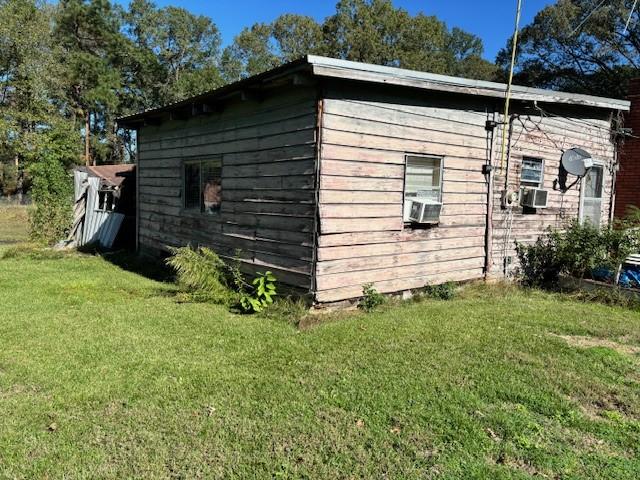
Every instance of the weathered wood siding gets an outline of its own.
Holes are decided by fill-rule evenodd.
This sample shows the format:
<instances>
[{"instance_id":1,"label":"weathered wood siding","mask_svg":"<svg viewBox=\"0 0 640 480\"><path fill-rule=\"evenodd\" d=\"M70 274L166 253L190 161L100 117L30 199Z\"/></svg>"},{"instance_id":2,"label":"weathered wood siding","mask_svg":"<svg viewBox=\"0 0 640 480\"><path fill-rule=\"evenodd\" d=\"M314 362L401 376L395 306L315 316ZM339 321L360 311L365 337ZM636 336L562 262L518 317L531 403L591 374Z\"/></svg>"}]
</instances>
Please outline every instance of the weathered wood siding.
<instances>
[{"instance_id":1,"label":"weathered wood siding","mask_svg":"<svg viewBox=\"0 0 640 480\"><path fill-rule=\"evenodd\" d=\"M316 280L318 301L327 302L361 296L363 283L373 282L380 292L391 292L420 287L429 283L482 277L485 256L484 241L487 200L487 186L481 170L487 158L487 140L484 128L487 117L483 104L473 97L444 99L425 93L398 95L330 88L323 101L320 176L320 231ZM408 153L444 156L443 189L443 206L440 226L428 229L405 228L403 220L403 204L405 157Z\"/></svg>"},{"instance_id":2,"label":"weathered wood siding","mask_svg":"<svg viewBox=\"0 0 640 480\"><path fill-rule=\"evenodd\" d=\"M319 209L320 223L316 269L316 297L319 302L328 302L361 296L363 284L372 282L380 292L391 292L420 287L432 283L480 278L484 276L488 196L488 182L481 169L491 155L493 164L500 163L500 127L492 134L484 129L487 118L500 121L500 103L495 100L415 91L365 88L352 89L342 86L328 86L324 95L321 136ZM577 218L580 195L576 187L564 195L551 191L553 179L557 178L561 149L580 145L610 164L613 157L612 145L608 140L608 120L604 118L576 118L568 117L531 118L543 131L521 131L514 123L510 168L510 184L519 186L522 155L541 157L545 160L544 188L550 190L550 208L533 215L524 215L518 206L510 218L500 207L500 196L504 186L504 175L496 174L494 188L493 273L501 276L504 255L513 257L514 240L531 241L549 225L557 226L562 219ZM405 154L424 154L444 157L443 207L439 226L417 230L403 223ZM603 206L608 210L611 181L607 173Z\"/></svg>"},{"instance_id":3,"label":"weathered wood siding","mask_svg":"<svg viewBox=\"0 0 640 480\"><path fill-rule=\"evenodd\" d=\"M548 227L561 228L569 221L578 218L582 183L577 184L565 193L554 189L554 182L558 177L562 151L575 147L583 148L591 154L596 162L604 166L603 191L601 221L608 224L613 183L614 153L615 148L610 135L611 124L610 113L605 111L578 110L557 105L542 105L543 111L514 109L521 116L513 122L510 146L510 158L507 180L508 186L519 188L523 156L542 158L544 162L543 188L549 192L547 209L538 209L535 213L525 214L520 206L510 211L500 209L501 196L505 184L506 162L503 172L498 167L495 177L494 200L496 206L493 217L493 261L490 273L494 278L512 274L518 266L514 242L533 243ZM502 128L495 130L495 146L494 165L500 166L502 135ZM576 177L569 176L567 183L572 184Z\"/></svg>"},{"instance_id":4,"label":"weathered wood siding","mask_svg":"<svg viewBox=\"0 0 640 480\"><path fill-rule=\"evenodd\" d=\"M165 249L167 245L202 245L211 247L223 256L232 257L236 249L240 249L248 271L273 270L282 282L303 288L311 287L315 214L316 126L316 89L288 88L290 90L272 94L262 102L238 100L226 106L223 112L184 120L172 120L157 126L144 126L139 131L139 244L142 249ZM218 155L222 160L222 200L220 213L216 215L193 214L183 210L182 162L186 160Z\"/></svg>"}]
</instances>

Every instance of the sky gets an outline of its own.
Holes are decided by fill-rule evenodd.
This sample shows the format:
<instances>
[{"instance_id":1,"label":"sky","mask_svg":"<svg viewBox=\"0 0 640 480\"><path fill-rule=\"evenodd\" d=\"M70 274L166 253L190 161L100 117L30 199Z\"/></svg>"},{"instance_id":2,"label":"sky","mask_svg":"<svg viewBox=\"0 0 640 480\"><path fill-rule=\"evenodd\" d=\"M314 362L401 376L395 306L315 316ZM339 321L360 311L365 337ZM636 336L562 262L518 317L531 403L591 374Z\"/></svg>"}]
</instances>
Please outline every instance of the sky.
<instances>
[{"instance_id":1,"label":"sky","mask_svg":"<svg viewBox=\"0 0 640 480\"><path fill-rule=\"evenodd\" d=\"M413 14L420 12L430 15L434 15L446 22L449 27L457 26L482 38L485 46L485 58L493 62L498 51L505 45L506 41L513 32L516 6L516 0L393 0L394 5L405 9ZM154 0L158 6L174 5L182 7L192 12L209 16L220 29L224 45L231 43L233 39L245 26L249 26L257 22L270 22L283 13L296 13L310 16L319 21L334 13L337 0L213 0L207 1L185 0ZM521 26L531 22L536 13L547 5L555 2L545 0L522 0L522 9ZM128 3L123 0L119 3Z\"/></svg>"}]
</instances>

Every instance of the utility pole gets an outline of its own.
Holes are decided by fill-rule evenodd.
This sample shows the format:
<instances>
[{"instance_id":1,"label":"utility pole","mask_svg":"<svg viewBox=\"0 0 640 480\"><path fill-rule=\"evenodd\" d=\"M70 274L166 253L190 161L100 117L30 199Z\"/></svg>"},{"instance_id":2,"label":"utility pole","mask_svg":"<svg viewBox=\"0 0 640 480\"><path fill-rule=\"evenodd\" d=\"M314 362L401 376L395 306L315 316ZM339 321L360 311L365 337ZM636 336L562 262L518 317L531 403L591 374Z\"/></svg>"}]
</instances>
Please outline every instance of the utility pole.
<instances>
[{"instance_id":1,"label":"utility pole","mask_svg":"<svg viewBox=\"0 0 640 480\"><path fill-rule=\"evenodd\" d=\"M512 43L511 61L510 66L505 101L503 121L501 157L500 166L500 171L503 172L506 152L506 145L508 132L509 116L509 108L515 60L521 10L521 0L518 0L516 13L514 33Z\"/></svg>"}]
</instances>

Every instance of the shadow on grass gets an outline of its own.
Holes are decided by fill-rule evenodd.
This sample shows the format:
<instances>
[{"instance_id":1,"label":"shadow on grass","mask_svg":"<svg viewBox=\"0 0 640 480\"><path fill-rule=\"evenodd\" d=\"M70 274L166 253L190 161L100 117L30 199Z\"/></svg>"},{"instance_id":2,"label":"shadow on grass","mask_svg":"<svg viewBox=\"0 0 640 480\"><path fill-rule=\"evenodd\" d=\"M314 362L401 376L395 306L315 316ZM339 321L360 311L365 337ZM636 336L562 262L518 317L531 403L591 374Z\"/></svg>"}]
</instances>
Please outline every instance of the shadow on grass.
<instances>
[{"instance_id":1,"label":"shadow on grass","mask_svg":"<svg viewBox=\"0 0 640 480\"><path fill-rule=\"evenodd\" d=\"M98 255L108 262L126 271L131 272L152 280L163 282L175 282L175 275L173 270L166 265L163 257L158 257L154 258L140 255L135 252L127 250L123 250L111 251L103 250L93 245L88 245L78 249L80 252L93 255Z\"/></svg>"}]
</instances>

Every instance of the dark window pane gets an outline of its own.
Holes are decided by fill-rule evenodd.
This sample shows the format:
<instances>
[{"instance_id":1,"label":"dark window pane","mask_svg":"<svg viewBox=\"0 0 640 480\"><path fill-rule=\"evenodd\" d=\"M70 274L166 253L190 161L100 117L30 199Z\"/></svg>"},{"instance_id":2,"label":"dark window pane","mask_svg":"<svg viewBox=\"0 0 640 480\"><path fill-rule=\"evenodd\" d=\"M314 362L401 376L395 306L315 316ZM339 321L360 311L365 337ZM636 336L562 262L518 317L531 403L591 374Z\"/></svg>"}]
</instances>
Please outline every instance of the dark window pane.
<instances>
[{"instance_id":1,"label":"dark window pane","mask_svg":"<svg viewBox=\"0 0 640 480\"><path fill-rule=\"evenodd\" d=\"M220 161L216 160L214 161L207 161L202 163L202 183L203 211L206 213L212 213L219 210L222 199L221 170Z\"/></svg>"},{"instance_id":2,"label":"dark window pane","mask_svg":"<svg viewBox=\"0 0 640 480\"><path fill-rule=\"evenodd\" d=\"M189 208L200 209L201 205L200 184L200 163L188 163L184 165L184 207Z\"/></svg>"}]
</instances>

